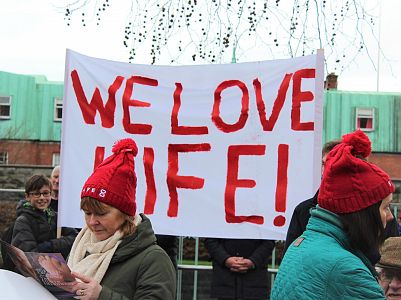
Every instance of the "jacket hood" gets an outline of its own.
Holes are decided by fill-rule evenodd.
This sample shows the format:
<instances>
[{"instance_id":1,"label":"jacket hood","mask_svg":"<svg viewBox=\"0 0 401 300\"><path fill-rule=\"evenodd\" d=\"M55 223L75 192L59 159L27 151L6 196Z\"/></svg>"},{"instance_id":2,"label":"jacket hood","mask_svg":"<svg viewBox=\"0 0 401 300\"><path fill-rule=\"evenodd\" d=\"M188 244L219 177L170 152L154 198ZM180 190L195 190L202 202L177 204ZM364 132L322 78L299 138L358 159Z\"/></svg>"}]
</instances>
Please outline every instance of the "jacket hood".
<instances>
[{"instance_id":1,"label":"jacket hood","mask_svg":"<svg viewBox=\"0 0 401 300\"><path fill-rule=\"evenodd\" d=\"M21 213L22 208L23 210L23 205L28 201L24 199L22 199L18 201L16 208L17 215L18 217Z\"/></svg>"},{"instance_id":2,"label":"jacket hood","mask_svg":"<svg viewBox=\"0 0 401 300\"><path fill-rule=\"evenodd\" d=\"M134 233L124 238L121 243L118 247L110 263L120 262L138 254L150 246L156 244L156 238L150 221L144 214L140 214L142 221L137 227Z\"/></svg>"}]
</instances>

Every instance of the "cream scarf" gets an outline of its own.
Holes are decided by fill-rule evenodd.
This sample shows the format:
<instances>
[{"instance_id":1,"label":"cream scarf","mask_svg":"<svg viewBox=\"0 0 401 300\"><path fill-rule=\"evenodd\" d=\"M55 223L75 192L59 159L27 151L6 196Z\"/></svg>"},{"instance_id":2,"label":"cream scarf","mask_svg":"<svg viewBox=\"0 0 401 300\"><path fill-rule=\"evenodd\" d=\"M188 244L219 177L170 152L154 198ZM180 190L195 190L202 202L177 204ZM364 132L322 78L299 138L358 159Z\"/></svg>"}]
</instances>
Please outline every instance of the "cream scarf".
<instances>
[{"instance_id":1,"label":"cream scarf","mask_svg":"<svg viewBox=\"0 0 401 300\"><path fill-rule=\"evenodd\" d=\"M80 232L74 241L68 260L68 265L72 271L83 274L94 279L100 283L103 277L118 246L121 242L122 234L120 231L116 231L114 235L103 241L98 241L95 236L89 228L85 226Z\"/></svg>"},{"instance_id":2,"label":"cream scarf","mask_svg":"<svg viewBox=\"0 0 401 300\"><path fill-rule=\"evenodd\" d=\"M68 265L72 271L83 274L94 279L100 283L109 266L111 260L117 248L122 240L122 234L120 231L116 231L114 235L103 241L98 241L95 236L89 228L86 225L77 236L73 244L68 260ZM142 219L139 215L136 215L134 219L134 223L137 227L141 223Z\"/></svg>"}]
</instances>

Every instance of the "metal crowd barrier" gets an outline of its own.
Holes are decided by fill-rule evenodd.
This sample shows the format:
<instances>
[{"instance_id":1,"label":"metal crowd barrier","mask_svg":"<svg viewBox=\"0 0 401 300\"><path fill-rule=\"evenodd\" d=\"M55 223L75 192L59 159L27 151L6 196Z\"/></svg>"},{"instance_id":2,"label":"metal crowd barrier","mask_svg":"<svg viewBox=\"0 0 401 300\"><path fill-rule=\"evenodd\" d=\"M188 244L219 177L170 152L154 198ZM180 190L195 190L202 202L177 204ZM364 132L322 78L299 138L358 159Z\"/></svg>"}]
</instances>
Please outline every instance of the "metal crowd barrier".
<instances>
[{"instance_id":1,"label":"metal crowd barrier","mask_svg":"<svg viewBox=\"0 0 401 300\"><path fill-rule=\"evenodd\" d=\"M212 265L199 265L199 238L194 237L195 241L195 247L194 264L189 265L180 263L183 259L183 245L184 237L179 236L178 259L178 263L177 286L177 295L176 300L182 300L182 271L187 270L194 270L193 281L193 291L192 300L198 300L198 271L212 270ZM276 268L276 248L273 249L272 255L271 268L266 269L271 275L271 287L273 284L275 275L278 271L278 268Z\"/></svg>"},{"instance_id":2,"label":"metal crowd barrier","mask_svg":"<svg viewBox=\"0 0 401 300\"><path fill-rule=\"evenodd\" d=\"M193 286L193 293L192 298L193 300L197 300L198 295L197 282L198 276L197 278L198 272L199 271L212 270L212 266L207 265L192 265L178 264L178 271L177 278L178 276L177 285L177 295L176 299L181 300L182 298L182 293L181 295L182 287L182 271L185 270L190 270L194 271ZM272 268L268 268L267 271L272 274L272 279L271 286L273 283L275 274L278 272L278 269Z\"/></svg>"}]
</instances>

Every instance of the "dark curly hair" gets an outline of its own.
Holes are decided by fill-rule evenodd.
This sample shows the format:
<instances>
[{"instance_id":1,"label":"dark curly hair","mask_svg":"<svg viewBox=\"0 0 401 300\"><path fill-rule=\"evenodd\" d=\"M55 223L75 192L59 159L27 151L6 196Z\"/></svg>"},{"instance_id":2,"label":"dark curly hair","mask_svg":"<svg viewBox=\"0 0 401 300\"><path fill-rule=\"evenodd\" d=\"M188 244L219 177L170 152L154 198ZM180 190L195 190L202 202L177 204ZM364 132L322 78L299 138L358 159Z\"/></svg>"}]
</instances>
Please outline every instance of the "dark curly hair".
<instances>
[{"instance_id":1,"label":"dark curly hair","mask_svg":"<svg viewBox=\"0 0 401 300\"><path fill-rule=\"evenodd\" d=\"M32 176L26 181L25 186L25 193L28 194L31 192L35 191L39 191L43 186L48 186L52 191L52 185L50 179L48 178L44 175L40 174L37 174Z\"/></svg>"}]
</instances>

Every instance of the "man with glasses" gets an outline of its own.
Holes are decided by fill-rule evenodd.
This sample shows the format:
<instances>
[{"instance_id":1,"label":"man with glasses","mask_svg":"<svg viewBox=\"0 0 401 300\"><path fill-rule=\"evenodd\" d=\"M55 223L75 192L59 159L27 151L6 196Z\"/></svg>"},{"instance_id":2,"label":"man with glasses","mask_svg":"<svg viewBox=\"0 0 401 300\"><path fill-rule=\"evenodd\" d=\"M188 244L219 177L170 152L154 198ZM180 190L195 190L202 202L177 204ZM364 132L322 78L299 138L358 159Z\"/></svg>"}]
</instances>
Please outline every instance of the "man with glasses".
<instances>
[{"instance_id":1,"label":"man with glasses","mask_svg":"<svg viewBox=\"0 0 401 300\"><path fill-rule=\"evenodd\" d=\"M379 263L377 263L376 267L379 274L379 282L384 291L386 298L392 300L401 299L401 237L390 237L385 241L381 251L381 257Z\"/></svg>"}]
</instances>

